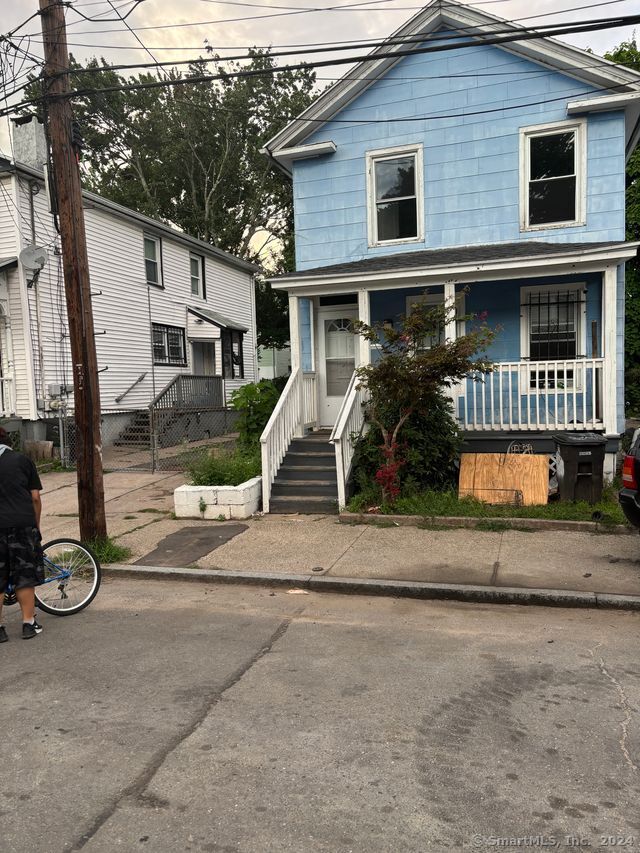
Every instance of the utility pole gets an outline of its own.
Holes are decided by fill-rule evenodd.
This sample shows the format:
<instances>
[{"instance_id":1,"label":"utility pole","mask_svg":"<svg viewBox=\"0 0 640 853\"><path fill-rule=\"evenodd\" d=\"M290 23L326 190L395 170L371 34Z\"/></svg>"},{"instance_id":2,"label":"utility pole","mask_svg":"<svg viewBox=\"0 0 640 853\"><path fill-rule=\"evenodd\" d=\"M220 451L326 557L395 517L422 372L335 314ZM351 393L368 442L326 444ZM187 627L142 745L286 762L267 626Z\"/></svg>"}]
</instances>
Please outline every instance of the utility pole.
<instances>
[{"instance_id":1,"label":"utility pole","mask_svg":"<svg viewBox=\"0 0 640 853\"><path fill-rule=\"evenodd\" d=\"M76 154L72 145L72 110L69 98L69 62L63 1L59 0L39 0L45 59L44 75L46 120L50 142L62 248L65 288L73 369L74 397L77 449L77 474L80 536L83 540L104 539L107 535L105 511L100 426L100 402L87 250L80 175Z\"/></svg>"}]
</instances>

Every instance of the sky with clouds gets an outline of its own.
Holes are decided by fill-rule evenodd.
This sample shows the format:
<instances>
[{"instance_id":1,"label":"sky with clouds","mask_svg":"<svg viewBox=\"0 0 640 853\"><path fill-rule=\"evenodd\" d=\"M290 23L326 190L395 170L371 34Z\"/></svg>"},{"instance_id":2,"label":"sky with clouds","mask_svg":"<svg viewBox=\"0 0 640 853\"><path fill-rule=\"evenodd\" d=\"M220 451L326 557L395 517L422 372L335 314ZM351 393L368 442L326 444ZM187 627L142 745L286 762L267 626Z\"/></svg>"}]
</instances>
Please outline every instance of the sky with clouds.
<instances>
[{"instance_id":1,"label":"sky with clouds","mask_svg":"<svg viewBox=\"0 0 640 853\"><path fill-rule=\"evenodd\" d=\"M306 59L304 45L384 38L419 11L420 5L406 0L332 0L324 5L312 0L153 0L143 0L126 19L158 61L189 59L202 53L205 41L224 56L230 49L244 51L249 46L300 46L300 55L287 60ZM136 39L117 18L108 0L74 0L67 14L69 49L78 60L98 55L114 63L148 62L150 58ZM597 4L592 0L512 0L478 0L470 5L527 26L566 22L579 22L616 15L638 14L637 0L621 0ZM563 37L564 40L581 48L590 48L599 55L633 36L632 26ZM13 0L9 9L3 7L0 26L1 32L10 32L37 9L37 0ZM24 39L20 45L34 54L42 55L37 16L14 35L32 35L31 41ZM334 69L319 69L322 86L346 72L345 65ZM134 4L123 0L110 0L123 16ZM6 127L0 127L0 151L8 154ZM89 23L78 12L95 19Z\"/></svg>"}]
</instances>

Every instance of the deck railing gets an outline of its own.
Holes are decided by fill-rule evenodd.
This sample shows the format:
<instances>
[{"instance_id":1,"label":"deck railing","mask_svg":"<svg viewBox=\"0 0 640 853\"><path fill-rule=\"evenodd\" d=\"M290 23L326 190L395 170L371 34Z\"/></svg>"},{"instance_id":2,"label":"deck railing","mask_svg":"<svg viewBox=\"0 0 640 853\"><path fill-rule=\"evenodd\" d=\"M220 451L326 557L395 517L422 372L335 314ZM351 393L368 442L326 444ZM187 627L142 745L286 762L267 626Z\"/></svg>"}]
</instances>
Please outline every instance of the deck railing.
<instances>
[{"instance_id":1,"label":"deck railing","mask_svg":"<svg viewBox=\"0 0 640 853\"><path fill-rule=\"evenodd\" d=\"M604 359L591 358L570 360L502 362L494 364L493 372L485 375L474 374L455 387L456 410L458 418L465 430L571 430L600 429L604 427L603 372Z\"/></svg>"},{"instance_id":2,"label":"deck railing","mask_svg":"<svg viewBox=\"0 0 640 853\"><path fill-rule=\"evenodd\" d=\"M194 410L205 408L224 408L225 404L224 387L224 379L219 376L201 376L186 374L178 374L159 392L149 405L150 409L157 411L165 409Z\"/></svg>"},{"instance_id":3,"label":"deck railing","mask_svg":"<svg viewBox=\"0 0 640 853\"><path fill-rule=\"evenodd\" d=\"M13 395L13 377L5 376L0 377L0 378L0 416L7 417L15 413L15 405Z\"/></svg>"},{"instance_id":4,"label":"deck railing","mask_svg":"<svg viewBox=\"0 0 640 853\"><path fill-rule=\"evenodd\" d=\"M303 400L304 422L305 427L316 426L317 418L317 397L316 374L313 372L304 372L302 381L303 389Z\"/></svg>"},{"instance_id":5,"label":"deck railing","mask_svg":"<svg viewBox=\"0 0 640 853\"><path fill-rule=\"evenodd\" d=\"M269 512L270 493L272 485L292 439L296 433L302 434L301 423L301 407L303 403L303 383L301 371L297 368L292 371L287 382L260 438L261 446L262 468L263 512Z\"/></svg>"},{"instance_id":6,"label":"deck railing","mask_svg":"<svg viewBox=\"0 0 640 853\"><path fill-rule=\"evenodd\" d=\"M333 430L329 440L334 444L336 459L338 498L339 509L343 509L346 504L346 489L351 471L357 438L366 430L367 426L365 419L366 390L359 385L356 373L354 372L344 398Z\"/></svg>"}]
</instances>

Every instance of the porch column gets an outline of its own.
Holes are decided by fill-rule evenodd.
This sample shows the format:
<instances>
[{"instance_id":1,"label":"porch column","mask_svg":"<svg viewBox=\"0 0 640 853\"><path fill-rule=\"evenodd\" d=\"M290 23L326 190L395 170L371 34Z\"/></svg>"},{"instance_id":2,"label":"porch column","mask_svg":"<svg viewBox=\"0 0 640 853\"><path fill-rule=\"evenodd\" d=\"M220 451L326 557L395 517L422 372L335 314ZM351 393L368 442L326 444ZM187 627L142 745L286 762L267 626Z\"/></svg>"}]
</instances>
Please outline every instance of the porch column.
<instances>
[{"instance_id":1,"label":"porch column","mask_svg":"<svg viewBox=\"0 0 640 853\"><path fill-rule=\"evenodd\" d=\"M448 311L456 306L456 297L455 284L447 281L444 285L444 301L445 309ZM445 328L445 337L447 341L454 341L457 337L457 326L455 314L447 321Z\"/></svg>"},{"instance_id":2,"label":"porch column","mask_svg":"<svg viewBox=\"0 0 640 853\"><path fill-rule=\"evenodd\" d=\"M362 323L370 324L370 295L367 289L362 288L358 290L358 318ZM356 355L356 366L364 366L370 364L370 343L360 335L358 337L358 347Z\"/></svg>"},{"instance_id":3,"label":"porch column","mask_svg":"<svg viewBox=\"0 0 640 853\"><path fill-rule=\"evenodd\" d=\"M302 348L300 330L300 315L299 296L289 295L290 349L291 347L291 370L293 374L297 369L300 373L297 391L299 395L299 411L300 415L295 432L296 437L302 437L304 433L304 390L302 378Z\"/></svg>"},{"instance_id":4,"label":"porch column","mask_svg":"<svg viewBox=\"0 0 640 853\"><path fill-rule=\"evenodd\" d=\"M617 423L617 269L614 265L605 269L603 279L602 309L603 313L603 350L604 360L601 391L603 403L603 416L605 433L614 435L618 432Z\"/></svg>"},{"instance_id":5,"label":"porch column","mask_svg":"<svg viewBox=\"0 0 640 853\"><path fill-rule=\"evenodd\" d=\"M448 312L452 307L455 312L456 303L456 296L455 283L449 282L444 282L444 306ZM458 412L458 400L462 391L463 383L454 383L446 391L447 395L450 399L454 415L457 420ZM455 341L457 337L457 325L455 313L454 312L445 325L445 341L450 342Z\"/></svg>"}]
</instances>

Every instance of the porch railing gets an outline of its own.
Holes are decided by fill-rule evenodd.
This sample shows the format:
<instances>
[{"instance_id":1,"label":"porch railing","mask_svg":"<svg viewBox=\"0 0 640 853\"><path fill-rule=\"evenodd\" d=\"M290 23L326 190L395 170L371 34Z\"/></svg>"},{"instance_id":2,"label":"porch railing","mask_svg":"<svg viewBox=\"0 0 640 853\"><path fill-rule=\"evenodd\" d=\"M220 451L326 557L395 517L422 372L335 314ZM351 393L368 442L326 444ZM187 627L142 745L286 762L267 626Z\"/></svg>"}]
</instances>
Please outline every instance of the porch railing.
<instances>
[{"instance_id":1,"label":"porch railing","mask_svg":"<svg viewBox=\"0 0 640 853\"><path fill-rule=\"evenodd\" d=\"M188 409L213 408L223 408L225 404L223 378L219 376L201 376L186 374L178 374L159 392L149 405L150 410L177 409L184 410Z\"/></svg>"},{"instance_id":2,"label":"porch railing","mask_svg":"<svg viewBox=\"0 0 640 853\"><path fill-rule=\"evenodd\" d=\"M343 509L346 504L346 489L351 471L355 449L356 440L367 428L365 417L366 390L358 385L357 375L354 371L344 398L334 427L329 440L334 444L336 459L338 498L339 509Z\"/></svg>"},{"instance_id":3,"label":"porch railing","mask_svg":"<svg viewBox=\"0 0 640 853\"><path fill-rule=\"evenodd\" d=\"M260 438L261 445L262 471L263 511L269 512L270 494L272 485L292 439L296 433L302 434L301 423L301 407L303 403L303 383L302 374L299 368L294 368L287 382Z\"/></svg>"},{"instance_id":4,"label":"porch railing","mask_svg":"<svg viewBox=\"0 0 640 853\"><path fill-rule=\"evenodd\" d=\"M13 378L5 375L0 378L0 416L7 417L15 413L15 405L13 395Z\"/></svg>"},{"instance_id":5,"label":"porch railing","mask_svg":"<svg viewBox=\"0 0 640 853\"><path fill-rule=\"evenodd\" d=\"M603 372L604 360L597 358L570 360L505 362L495 364L493 372L487 375L477 374L470 376L455 388L456 410L458 418L465 430L579 430L604 428Z\"/></svg>"}]
</instances>

